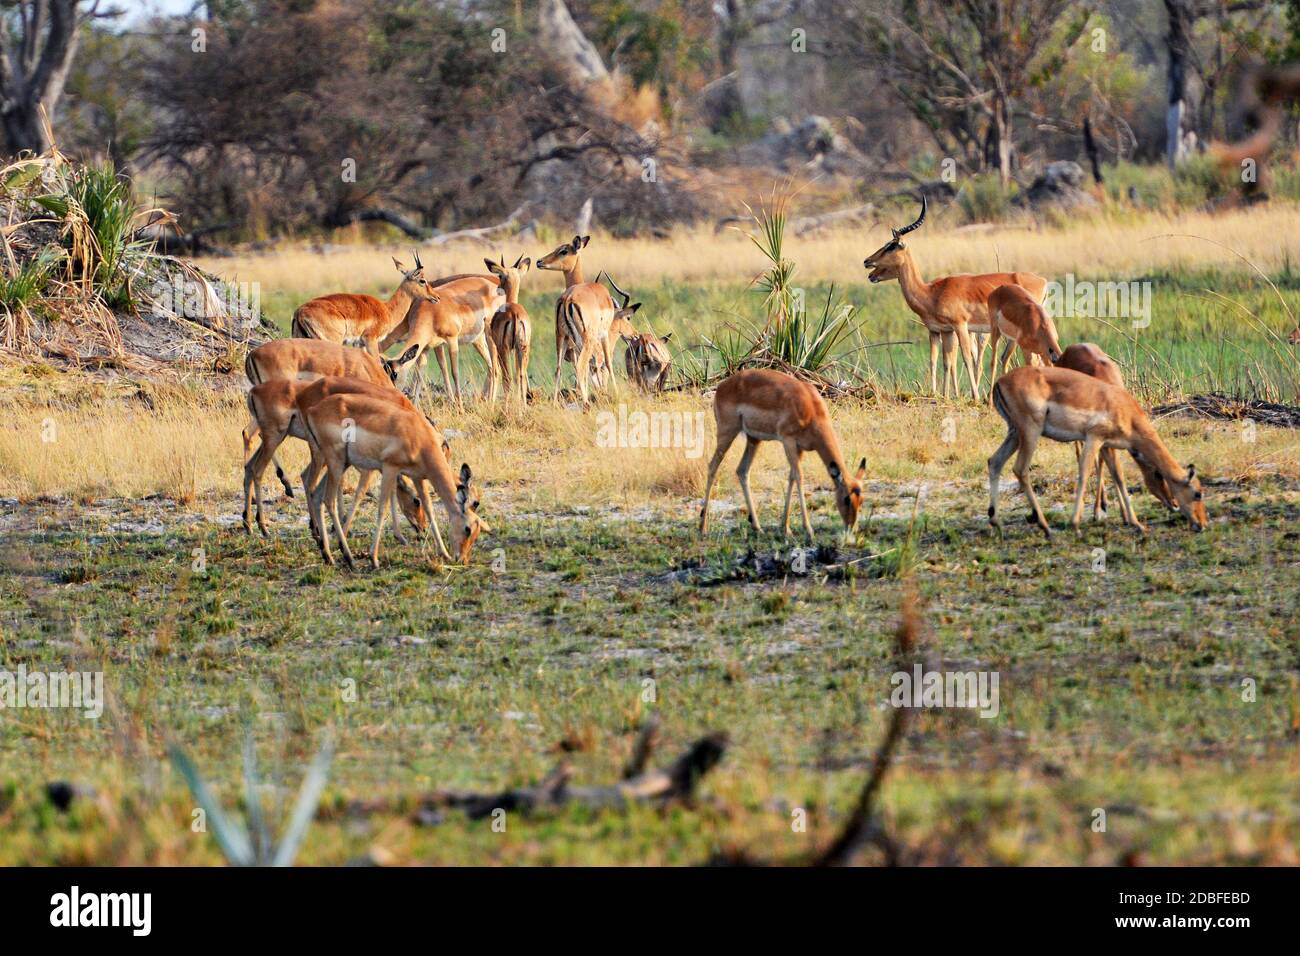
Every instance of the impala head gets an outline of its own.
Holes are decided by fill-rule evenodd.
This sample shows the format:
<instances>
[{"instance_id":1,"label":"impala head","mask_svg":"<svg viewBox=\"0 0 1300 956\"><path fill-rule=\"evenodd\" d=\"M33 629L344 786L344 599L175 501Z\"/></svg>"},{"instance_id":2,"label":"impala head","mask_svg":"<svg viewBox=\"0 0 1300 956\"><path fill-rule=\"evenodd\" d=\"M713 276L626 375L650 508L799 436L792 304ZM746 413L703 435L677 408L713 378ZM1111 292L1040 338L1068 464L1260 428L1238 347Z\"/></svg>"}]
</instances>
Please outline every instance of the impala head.
<instances>
[{"instance_id":1,"label":"impala head","mask_svg":"<svg viewBox=\"0 0 1300 956\"><path fill-rule=\"evenodd\" d=\"M928 206L926 198L922 193L920 214L915 221L901 229L891 229L892 236L891 240L863 261L864 268L870 271L869 282L876 283L898 278L901 264L906 254L906 247L901 241L901 237L920 227L926 218Z\"/></svg>"},{"instance_id":2,"label":"impala head","mask_svg":"<svg viewBox=\"0 0 1300 956\"><path fill-rule=\"evenodd\" d=\"M846 477L834 463L828 469L835 486L835 503L847 531L852 531L856 524L863 497L863 488L862 484L866 471L866 461L865 457L860 460L859 468L851 478Z\"/></svg>"},{"instance_id":3,"label":"impala head","mask_svg":"<svg viewBox=\"0 0 1300 956\"><path fill-rule=\"evenodd\" d=\"M501 289L509 300L518 293L522 276L528 272L532 264L531 259L520 256L512 266L507 266L504 255L498 263L488 259L483 259L488 271L498 278Z\"/></svg>"},{"instance_id":4,"label":"impala head","mask_svg":"<svg viewBox=\"0 0 1300 956\"><path fill-rule=\"evenodd\" d=\"M590 236L575 235L572 240L561 245L545 256L538 259L536 265L540 269L567 272L573 269L583 249L590 242Z\"/></svg>"},{"instance_id":5,"label":"impala head","mask_svg":"<svg viewBox=\"0 0 1300 956\"><path fill-rule=\"evenodd\" d=\"M1204 530L1209 524L1203 500L1202 486L1196 475L1195 466L1189 463L1185 477L1180 478L1173 475L1156 474L1156 479L1163 482L1164 487L1171 498L1173 506L1187 518L1196 532ZM1169 500L1149 480L1148 486L1158 499ZM1140 465L1145 466L1148 462L1134 454Z\"/></svg>"},{"instance_id":6,"label":"impala head","mask_svg":"<svg viewBox=\"0 0 1300 956\"><path fill-rule=\"evenodd\" d=\"M1045 311L1040 311L1041 322L1040 333L1040 342L1044 355L1049 365L1056 365L1061 357L1063 351L1060 344L1056 328L1052 319Z\"/></svg>"},{"instance_id":7,"label":"impala head","mask_svg":"<svg viewBox=\"0 0 1300 956\"><path fill-rule=\"evenodd\" d=\"M456 494L456 501L460 517L452 523L451 534L454 551L462 564L468 564L473 544L481 532L490 530L477 514L480 501L473 499L470 484L472 474L468 463L463 463L460 470Z\"/></svg>"},{"instance_id":8,"label":"impala head","mask_svg":"<svg viewBox=\"0 0 1300 956\"><path fill-rule=\"evenodd\" d=\"M1300 344L1300 325L1297 325L1296 329L1291 332L1288 338L1288 342L1293 345Z\"/></svg>"},{"instance_id":9,"label":"impala head","mask_svg":"<svg viewBox=\"0 0 1300 956\"><path fill-rule=\"evenodd\" d=\"M399 373L406 365L416 359L421 348L417 345L412 347L396 359L381 358L380 362L391 383L396 385Z\"/></svg>"},{"instance_id":10,"label":"impala head","mask_svg":"<svg viewBox=\"0 0 1300 956\"><path fill-rule=\"evenodd\" d=\"M399 505L407 520L422 534L428 529L429 517L423 508L418 491L408 478L402 474L398 480L396 494Z\"/></svg>"},{"instance_id":11,"label":"impala head","mask_svg":"<svg viewBox=\"0 0 1300 956\"><path fill-rule=\"evenodd\" d=\"M436 304L439 300L438 295L433 291L433 287L424 277L422 264L417 250L413 255L415 265L413 269L407 270L401 261L394 257L392 261L403 278L399 288L414 298L423 299Z\"/></svg>"},{"instance_id":12,"label":"impala head","mask_svg":"<svg viewBox=\"0 0 1300 956\"><path fill-rule=\"evenodd\" d=\"M1208 527L1208 519L1204 503L1202 486L1196 475L1194 465L1188 464L1186 477L1181 479L1165 476L1166 483L1177 505L1178 509L1190 522L1194 531L1199 532Z\"/></svg>"}]
</instances>

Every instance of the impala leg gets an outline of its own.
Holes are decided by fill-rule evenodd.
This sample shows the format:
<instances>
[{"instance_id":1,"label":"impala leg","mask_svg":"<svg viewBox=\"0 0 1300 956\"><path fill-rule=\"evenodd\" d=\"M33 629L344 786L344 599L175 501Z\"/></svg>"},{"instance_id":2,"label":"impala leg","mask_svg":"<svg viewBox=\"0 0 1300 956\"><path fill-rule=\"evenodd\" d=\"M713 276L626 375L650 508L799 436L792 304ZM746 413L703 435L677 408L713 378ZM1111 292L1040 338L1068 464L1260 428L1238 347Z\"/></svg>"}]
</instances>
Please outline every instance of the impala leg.
<instances>
[{"instance_id":1,"label":"impala leg","mask_svg":"<svg viewBox=\"0 0 1300 956\"><path fill-rule=\"evenodd\" d=\"M748 473L760 441L746 435L747 443L736 472L747 508L749 518L753 532L762 532L757 516L748 480Z\"/></svg>"},{"instance_id":2,"label":"impala leg","mask_svg":"<svg viewBox=\"0 0 1300 956\"><path fill-rule=\"evenodd\" d=\"M1099 440L1093 434L1087 434L1083 443L1082 452L1079 457L1075 501L1071 524L1077 532L1081 523L1089 475L1100 444Z\"/></svg>"},{"instance_id":3,"label":"impala leg","mask_svg":"<svg viewBox=\"0 0 1300 956\"><path fill-rule=\"evenodd\" d=\"M246 461L244 472L244 487L245 503L243 521L245 531L251 533L250 507L255 498L258 527L265 537L268 533L263 513L261 481L268 461L273 459L274 453L283 436L278 440L272 440L270 436L264 434L260 445L255 454Z\"/></svg>"},{"instance_id":4,"label":"impala leg","mask_svg":"<svg viewBox=\"0 0 1300 956\"><path fill-rule=\"evenodd\" d=\"M993 386L999 377L997 357L997 349L1000 333L995 319L992 324L989 338L986 343L990 346L991 361L989 403L991 407L993 403ZM982 372L982 362L983 348L981 348L980 368Z\"/></svg>"},{"instance_id":5,"label":"impala leg","mask_svg":"<svg viewBox=\"0 0 1300 956\"><path fill-rule=\"evenodd\" d=\"M486 379L481 399L490 402L494 402L496 398L497 384L497 372L494 349L484 334L472 341L472 345L484 360Z\"/></svg>"},{"instance_id":6,"label":"impala leg","mask_svg":"<svg viewBox=\"0 0 1300 956\"><path fill-rule=\"evenodd\" d=\"M1039 437L1039 432L1021 434L1018 447L1019 451L1014 469L1015 474L1030 505L1031 511L1030 521L1037 524L1049 539L1052 534L1043 514L1029 477L1029 470Z\"/></svg>"},{"instance_id":7,"label":"impala leg","mask_svg":"<svg viewBox=\"0 0 1300 956\"><path fill-rule=\"evenodd\" d=\"M1000 524L997 518L997 508L1000 485L1000 477L1007 461L1016 449L1019 441L1017 431L1013 428L1009 428L1007 435L1003 442L987 461L990 490L990 502L988 510L988 517L992 526L1000 529Z\"/></svg>"},{"instance_id":8,"label":"impala leg","mask_svg":"<svg viewBox=\"0 0 1300 956\"><path fill-rule=\"evenodd\" d=\"M939 391L937 379L937 370L941 337L939 333L932 331L929 333L930 343L930 359L929 363L930 377L930 385L931 393L937 395Z\"/></svg>"},{"instance_id":9,"label":"impala leg","mask_svg":"<svg viewBox=\"0 0 1300 956\"><path fill-rule=\"evenodd\" d=\"M328 532L325 527L324 508L324 498L328 490L328 480L319 480L307 490L311 522L316 530L316 541L326 564L332 566L336 563L330 549ZM308 482L304 481L305 487Z\"/></svg>"},{"instance_id":10,"label":"impala leg","mask_svg":"<svg viewBox=\"0 0 1300 956\"><path fill-rule=\"evenodd\" d=\"M789 519L792 496L796 483L794 470L792 469L788 478L786 494L785 495L782 522L783 536L788 537L790 529L789 526Z\"/></svg>"},{"instance_id":11,"label":"impala leg","mask_svg":"<svg viewBox=\"0 0 1300 956\"><path fill-rule=\"evenodd\" d=\"M716 448L709 464L699 526L699 532L702 537L707 532L708 520L708 511L711 494L719 467L726 454L739 433L739 427L724 428L720 425L718 430Z\"/></svg>"},{"instance_id":12,"label":"impala leg","mask_svg":"<svg viewBox=\"0 0 1300 956\"><path fill-rule=\"evenodd\" d=\"M340 500L342 496L342 477L343 467L328 467L324 498L328 500L330 518L342 553L349 569L354 569L355 565L346 535L343 529L340 514Z\"/></svg>"},{"instance_id":13,"label":"impala leg","mask_svg":"<svg viewBox=\"0 0 1300 956\"><path fill-rule=\"evenodd\" d=\"M319 544L320 538L320 526L317 521L317 516L314 505L314 492L320 482L320 476L321 465L318 456L313 449L312 457L307 467L301 472L300 477L308 507L309 527L313 537Z\"/></svg>"},{"instance_id":14,"label":"impala leg","mask_svg":"<svg viewBox=\"0 0 1300 956\"><path fill-rule=\"evenodd\" d=\"M345 534L350 534L351 526L361 501L368 491L375 475L375 470L359 469L357 485L352 503L348 509L343 528Z\"/></svg>"},{"instance_id":15,"label":"impala leg","mask_svg":"<svg viewBox=\"0 0 1300 956\"><path fill-rule=\"evenodd\" d=\"M446 546L440 532L433 509L428 482L418 478L417 482L422 506L429 518L429 522L432 528L436 545L441 556L448 561L453 561L452 556Z\"/></svg>"},{"instance_id":16,"label":"impala leg","mask_svg":"<svg viewBox=\"0 0 1300 956\"><path fill-rule=\"evenodd\" d=\"M608 379L607 387L614 392L618 391L617 379L613 372L613 365L612 346L608 334L601 342L601 348L605 364L605 368Z\"/></svg>"},{"instance_id":17,"label":"impala leg","mask_svg":"<svg viewBox=\"0 0 1300 956\"><path fill-rule=\"evenodd\" d=\"M388 507L391 503L395 507L394 497L397 478L397 472L385 469L382 477L379 494L379 504L370 557L373 569L378 569L380 548L383 527ZM394 526L398 522L394 514Z\"/></svg>"},{"instance_id":18,"label":"impala leg","mask_svg":"<svg viewBox=\"0 0 1300 956\"><path fill-rule=\"evenodd\" d=\"M974 339L977 351L976 366L976 377L977 385L982 384L983 359L988 343L988 335L984 333L975 333Z\"/></svg>"},{"instance_id":19,"label":"impala leg","mask_svg":"<svg viewBox=\"0 0 1300 956\"><path fill-rule=\"evenodd\" d=\"M1120 501L1121 509L1125 522L1142 534L1146 533L1146 527L1137 519L1133 505L1127 491L1120 460L1117 454L1111 449L1111 454L1106 457L1105 461L1116 487L1117 496Z\"/></svg>"},{"instance_id":20,"label":"impala leg","mask_svg":"<svg viewBox=\"0 0 1300 956\"><path fill-rule=\"evenodd\" d=\"M783 443L791 469L791 476L797 486L804 530L809 544L813 543L815 537L812 528L808 512L800 462L801 453L795 441L791 439Z\"/></svg>"},{"instance_id":21,"label":"impala leg","mask_svg":"<svg viewBox=\"0 0 1300 956\"><path fill-rule=\"evenodd\" d=\"M589 336L588 336L575 362L575 373L580 399L585 406L588 402L589 398L588 380L590 375L590 367L594 344Z\"/></svg>"},{"instance_id":22,"label":"impala leg","mask_svg":"<svg viewBox=\"0 0 1300 956\"><path fill-rule=\"evenodd\" d=\"M526 406L528 401L528 380L529 346L523 345L516 354L516 377L518 381L521 403Z\"/></svg>"}]
</instances>

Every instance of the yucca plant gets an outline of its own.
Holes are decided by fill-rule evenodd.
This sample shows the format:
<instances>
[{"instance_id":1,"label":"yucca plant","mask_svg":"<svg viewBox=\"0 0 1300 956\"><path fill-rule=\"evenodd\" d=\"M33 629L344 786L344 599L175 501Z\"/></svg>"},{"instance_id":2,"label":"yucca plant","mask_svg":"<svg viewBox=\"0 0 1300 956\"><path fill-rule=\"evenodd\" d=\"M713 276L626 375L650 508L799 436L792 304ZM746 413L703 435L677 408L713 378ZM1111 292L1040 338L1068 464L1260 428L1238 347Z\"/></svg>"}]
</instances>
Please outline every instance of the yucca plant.
<instances>
[{"instance_id":1,"label":"yucca plant","mask_svg":"<svg viewBox=\"0 0 1300 956\"><path fill-rule=\"evenodd\" d=\"M248 827L242 825L226 814L190 758L177 745L168 749L171 762L181 774L198 804L204 810L214 838L228 861L235 866L291 866L315 814L328 774L333 754L333 739L327 735L305 775L295 804L282 837L277 844L266 820L258 791L259 777L252 733L246 733L243 750L243 761Z\"/></svg>"}]
</instances>

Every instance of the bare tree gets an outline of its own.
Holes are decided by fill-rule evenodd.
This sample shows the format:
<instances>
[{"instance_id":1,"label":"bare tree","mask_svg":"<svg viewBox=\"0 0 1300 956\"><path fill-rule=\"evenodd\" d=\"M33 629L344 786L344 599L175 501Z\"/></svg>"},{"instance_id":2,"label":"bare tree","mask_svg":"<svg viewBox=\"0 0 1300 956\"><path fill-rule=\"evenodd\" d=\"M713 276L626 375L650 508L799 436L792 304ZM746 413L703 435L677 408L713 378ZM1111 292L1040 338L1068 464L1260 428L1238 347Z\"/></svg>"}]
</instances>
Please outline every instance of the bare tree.
<instances>
[{"instance_id":1,"label":"bare tree","mask_svg":"<svg viewBox=\"0 0 1300 956\"><path fill-rule=\"evenodd\" d=\"M1198 128L1208 134L1213 123L1214 94L1230 66L1247 44L1247 40L1240 41L1230 53L1225 50L1224 37L1231 32L1231 15L1261 11L1261 18L1268 13L1269 3L1265 0L1237 0L1229 3L1218 0L1163 0L1168 22L1166 41L1168 60L1166 79L1168 97L1166 112L1166 157L1171 168L1180 164L1195 147ZM1211 17L1216 19L1212 50L1208 56L1202 58L1194 42L1197 22ZM1202 88L1200 111L1193 109L1189 93L1189 76L1193 71L1200 80Z\"/></svg>"},{"instance_id":2,"label":"bare tree","mask_svg":"<svg viewBox=\"0 0 1300 956\"><path fill-rule=\"evenodd\" d=\"M49 147L50 143L40 118L42 107L51 118L62 93L78 46L79 28L82 22L98 15L98 0L4 0L0 5L0 116L8 152L15 153L25 149L40 152Z\"/></svg>"},{"instance_id":3,"label":"bare tree","mask_svg":"<svg viewBox=\"0 0 1300 956\"><path fill-rule=\"evenodd\" d=\"M742 44L758 30L788 17L800 6L801 0L717 0L713 7L717 20L717 56L721 76L716 89L715 128L721 128L744 117L744 111L739 82L739 55Z\"/></svg>"},{"instance_id":4,"label":"bare tree","mask_svg":"<svg viewBox=\"0 0 1300 956\"><path fill-rule=\"evenodd\" d=\"M929 130L939 147L980 168L996 168L1004 185L1010 181L1015 145L1016 110L1037 76L1052 75L1087 24L1090 10L1070 0L906 0L902 3L873 0L842 0L832 5L834 31L827 43L831 53L849 56L878 71L903 105Z\"/></svg>"}]
</instances>

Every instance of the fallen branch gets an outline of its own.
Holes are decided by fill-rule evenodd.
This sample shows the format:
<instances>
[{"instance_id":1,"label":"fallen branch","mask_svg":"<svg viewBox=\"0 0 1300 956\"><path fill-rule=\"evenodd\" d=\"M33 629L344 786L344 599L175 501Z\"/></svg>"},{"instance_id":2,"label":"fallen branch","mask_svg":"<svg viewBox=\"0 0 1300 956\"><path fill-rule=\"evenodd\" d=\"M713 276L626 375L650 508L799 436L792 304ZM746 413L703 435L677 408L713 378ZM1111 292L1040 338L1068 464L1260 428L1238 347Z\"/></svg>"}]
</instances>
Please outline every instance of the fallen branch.
<instances>
[{"instance_id":1,"label":"fallen branch","mask_svg":"<svg viewBox=\"0 0 1300 956\"><path fill-rule=\"evenodd\" d=\"M438 235L427 241L432 245L442 245L452 241L469 240L481 242L487 245L491 244L488 237L496 233L505 231L516 226L528 208L530 203L524 203L510 214L507 219L494 225L460 230Z\"/></svg>"},{"instance_id":2,"label":"fallen branch","mask_svg":"<svg viewBox=\"0 0 1300 956\"><path fill-rule=\"evenodd\" d=\"M666 768L637 773L614 784L601 786L571 786L572 766L562 761L538 785L490 793L461 790L437 790L419 799L412 814L416 820L436 818L439 810L461 810L470 819L483 819L497 810L530 814L576 804L592 810L623 810L632 803L660 805L691 798L700 779L722 760L728 745L727 734L716 732L700 738ZM635 769L638 762L648 758L657 730L652 723L642 730L627 769ZM347 811L355 815L367 815L392 811L395 807L390 801L354 802Z\"/></svg>"}]
</instances>

